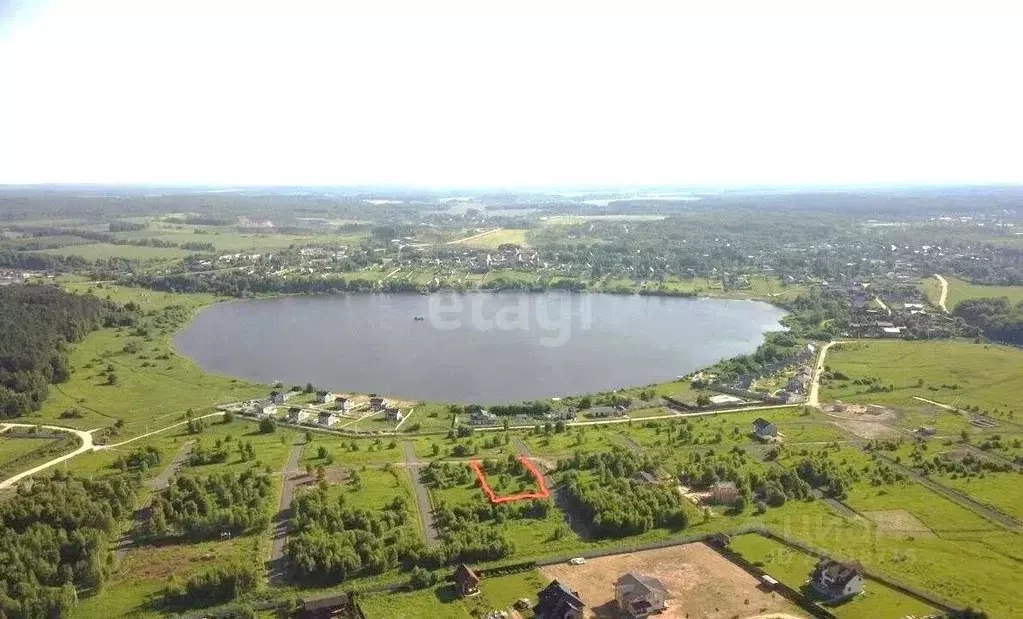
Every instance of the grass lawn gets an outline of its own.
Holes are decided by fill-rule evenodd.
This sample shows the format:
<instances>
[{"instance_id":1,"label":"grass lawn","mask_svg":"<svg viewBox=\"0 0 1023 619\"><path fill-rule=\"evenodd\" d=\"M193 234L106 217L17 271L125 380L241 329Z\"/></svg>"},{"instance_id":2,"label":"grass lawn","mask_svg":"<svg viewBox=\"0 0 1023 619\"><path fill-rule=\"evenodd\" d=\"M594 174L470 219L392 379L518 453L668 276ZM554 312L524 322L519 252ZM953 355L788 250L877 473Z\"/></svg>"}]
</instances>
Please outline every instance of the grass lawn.
<instances>
[{"instance_id":1,"label":"grass lawn","mask_svg":"<svg viewBox=\"0 0 1023 619\"><path fill-rule=\"evenodd\" d=\"M973 284L964 280L952 277L946 277L948 284L948 293L946 301L947 308L951 311L961 302L969 299L1007 297L1013 305L1023 301L1023 286L998 286ZM936 278L923 279L921 285L931 303L936 305L940 295L940 285Z\"/></svg>"},{"instance_id":2,"label":"grass lawn","mask_svg":"<svg viewBox=\"0 0 1023 619\"><path fill-rule=\"evenodd\" d=\"M934 480L946 486L967 494L978 502L983 503L1023 521L1023 475L1016 472L993 473L989 472L983 477L961 477L954 479L949 475L933 476Z\"/></svg>"},{"instance_id":3,"label":"grass lawn","mask_svg":"<svg viewBox=\"0 0 1023 619\"><path fill-rule=\"evenodd\" d=\"M774 540L750 533L732 539L731 548L766 571L782 583L799 590L807 579L817 561L813 556L791 548ZM910 615L920 616L935 612L937 609L888 587L879 582L868 580L864 587L864 592L851 600L829 609L840 618L859 619L887 617L895 618Z\"/></svg>"},{"instance_id":4,"label":"grass lawn","mask_svg":"<svg viewBox=\"0 0 1023 619\"><path fill-rule=\"evenodd\" d=\"M0 481L20 472L31 468L75 449L80 445L80 441L74 436L69 434L63 439L23 438L11 438L0 436Z\"/></svg>"},{"instance_id":5,"label":"grass lawn","mask_svg":"<svg viewBox=\"0 0 1023 619\"><path fill-rule=\"evenodd\" d=\"M821 401L837 400L876 403L897 408L920 409L929 406L912 398L915 396L963 408L975 405L997 417L1015 408L1023 409L1017 397L1023 388L1023 351L1012 347L957 340L953 341L863 341L832 347L826 362L831 370L845 374L850 380L825 380L822 386ZM891 385L895 390L869 393L866 386L852 384L857 379L877 377L884 387Z\"/></svg>"},{"instance_id":6,"label":"grass lawn","mask_svg":"<svg viewBox=\"0 0 1023 619\"><path fill-rule=\"evenodd\" d=\"M467 598L458 598L451 583L446 582L433 588L410 593L384 593L369 595L359 599L359 605L368 619L406 619L414 617L428 617L432 619L475 619L495 610L510 611L515 601L521 598L527 598L535 602L537 592L547 584L537 569L515 574L483 579L480 585L481 594Z\"/></svg>"}]
</instances>

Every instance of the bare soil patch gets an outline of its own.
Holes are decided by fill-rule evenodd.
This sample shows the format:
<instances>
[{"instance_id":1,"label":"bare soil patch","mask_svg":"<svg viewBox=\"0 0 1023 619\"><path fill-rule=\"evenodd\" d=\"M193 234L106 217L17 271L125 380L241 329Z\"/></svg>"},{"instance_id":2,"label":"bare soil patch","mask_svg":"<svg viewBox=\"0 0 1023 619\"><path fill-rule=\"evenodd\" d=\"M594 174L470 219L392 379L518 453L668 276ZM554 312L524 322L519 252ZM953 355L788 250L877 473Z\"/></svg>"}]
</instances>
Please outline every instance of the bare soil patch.
<instances>
[{"instance_id":1,"label":"bare soil patch","mask_svg":"<svg viewBox=\"0 0 1023 619\"><path fill-rule=\"evenodd\" d=\"M801 616L798 610L779 594L761 591L755 578L702 543L591 559L581 566L562 564L545 567L541 570L548 579L557 579L579 593L586 606L588 619L609 619L617 617L614 601L614 582L621 576L631 571L659 578L671 595L668 610L657 616L662 619L680 619L689 618L714 619L749 618L783 612L795 617Z\"/></svg>"},{"instance_id":2,"label":"bare soil patch","mask_svg":"<svg viewBox=\"0 0 1023 619\"><path fill-rule=\"evenodd\" d=\"M899 416L891 409L878 405L869 405L835 402L824 408L824 413L836 420L834 423L843 429L861 438L869 439L880 438L891 434L896 431L893 427Z\"/></svg>"},{"instance_id":3,"label":"bare soil patch","mask_svg":"<svg viewBox=\"0 0 1023 619\"><path fill-rule=\"evenodd\" d=\"M884 535L898 537L910 535L916 537L933 538L937 536L921 521L909 511L902 509L886 510L864 512L861 514L875 523L879 534Z\"/></svg>"}]
</instances>

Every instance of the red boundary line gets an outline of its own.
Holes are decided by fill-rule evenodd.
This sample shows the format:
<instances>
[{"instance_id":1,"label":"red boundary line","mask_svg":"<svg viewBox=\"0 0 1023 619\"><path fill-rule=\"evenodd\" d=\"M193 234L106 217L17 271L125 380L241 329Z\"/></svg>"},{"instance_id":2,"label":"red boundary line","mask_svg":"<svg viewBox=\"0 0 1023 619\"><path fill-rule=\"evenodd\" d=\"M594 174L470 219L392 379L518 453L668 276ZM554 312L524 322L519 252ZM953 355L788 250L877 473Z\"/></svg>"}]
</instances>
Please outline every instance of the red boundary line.
<instances>
[{"instance_id":1,"label":"red boundary line","mask_svg":"<svg viewBox=\"0 0 1023 619\"><path fill-rule=\"evenodd\" d=\"M524 464L537 481L539 488L539 492L534 492L522 493L511 495L497 496L486 480L486 477L481 467L479 460L471 460L470 464L474 471L483 489L493 504L500 504L515 501L529 499L544 499L548 498L550 494L544 480L543 476L533 463L529 459L524 456L519 456L519 460Z\"/></svg>"}]
</instances>

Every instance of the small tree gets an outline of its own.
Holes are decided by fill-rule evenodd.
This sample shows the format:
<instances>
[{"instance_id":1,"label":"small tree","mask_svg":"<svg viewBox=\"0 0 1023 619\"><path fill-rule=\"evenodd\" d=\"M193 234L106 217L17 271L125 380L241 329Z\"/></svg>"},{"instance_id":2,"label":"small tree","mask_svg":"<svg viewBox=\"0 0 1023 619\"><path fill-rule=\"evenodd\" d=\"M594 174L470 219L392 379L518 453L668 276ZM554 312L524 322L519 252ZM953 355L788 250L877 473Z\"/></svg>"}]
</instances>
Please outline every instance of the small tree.
<instances>
[{"instance_id":1,"label":"small tree","mask_svg":"<svg viewBox=\"0 0 1023 619\"><path fill-rule=\"evenodd\" d=\"M276 424L272 418L266 417L260 421L259 425L259 429L260 433L265 434L273 433L276 429Z\"/></svg>"},{"instance_id":2,"label":"small tree","mask_svg":"<svg viewBox=\"0 0 1023 619\"><path fill-rule=\"evenodd\" d=\"M107 376L106 381L107 385L113 386L118 384L118 377L116 373L110 372Z\"/></svg>"}]
</instances>

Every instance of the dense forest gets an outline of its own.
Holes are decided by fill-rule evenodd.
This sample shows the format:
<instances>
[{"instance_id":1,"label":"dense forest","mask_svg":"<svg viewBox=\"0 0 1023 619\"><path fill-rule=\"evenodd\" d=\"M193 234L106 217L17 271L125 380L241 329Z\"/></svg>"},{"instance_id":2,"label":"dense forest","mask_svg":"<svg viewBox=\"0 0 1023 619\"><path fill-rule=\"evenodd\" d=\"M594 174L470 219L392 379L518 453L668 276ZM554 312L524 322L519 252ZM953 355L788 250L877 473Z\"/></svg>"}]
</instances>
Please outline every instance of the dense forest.
<instances>
[{"instance_id":1,"label":"dense forest","mask_svg":"<svg viewBox=\"0 0 1023 619\"><path fill-rule=\"evenodd\" d=\"M630 478L639 471L656 471L656 464L629 451L616 448L610 452L599 453L560 462L558 469L568 469L566 492L571 501L578 507L593 536L616 538L639 534L660 527L680 529L687 525L687 518L682 503L683 499L674 486L643 483Z\"/></svg>"},{"instance_id":2,"label":"dense forest","mask_svg":"<svg viewBox=\"0 0 1023 619\"><path fill-rule=\"evenodd\" d=\"M77 599L76 589L98 593L107 578L107 556L110 543L117 530L117 522L128 516L136 502L138 479L121 476L93 481L55 475L53 478L19 486L17 493L0 503L0 557L4 566L0 573L0 616L9 619L47 619L64 616Z\"/></svg>"},{"instance_id":3,"label":"dense forest","mask_svg":"<svg viewBox=\"0 0 1023 619\"><path fill-rule=\"evenodd\" d=\"M91 296L71 294L52 286L12 285L0 288L0 418L20 416L39 409L48 392L48 384L66 381L71 374L68 359L69 346L101 326L130 325L136 321L135 307L120 308Z\"/></svg>"},{"instance_id":4,"label":"dense forest","mask_svg":"<svg viewBox=\"0 0 1023 619\"><path fill-rule=\"evenodd\" d=\"M995 298L971 299L960 302L955 308L954 314L964 319L968 324L978 327L990 338L1016 345L1023 345L1023 303L1014 305L1005 297Z\"/></svg>"},{"instance_id":5,"label":"dense forest","mask_svg":"<svg viewBox=\"0 0 1023 619\"><path fill-rule=\"evenodd\" d=\"M165 491L155 496L144 529L149 535L159 538L181 537L195 540L216 539L226 532L232 535L249 534L265 530L270 520L272 482L268 474L254 467L240 473L230 472L202 477L185 475L176 477Z\"/></svg>"}]
</instances>

